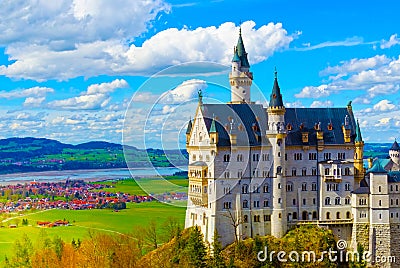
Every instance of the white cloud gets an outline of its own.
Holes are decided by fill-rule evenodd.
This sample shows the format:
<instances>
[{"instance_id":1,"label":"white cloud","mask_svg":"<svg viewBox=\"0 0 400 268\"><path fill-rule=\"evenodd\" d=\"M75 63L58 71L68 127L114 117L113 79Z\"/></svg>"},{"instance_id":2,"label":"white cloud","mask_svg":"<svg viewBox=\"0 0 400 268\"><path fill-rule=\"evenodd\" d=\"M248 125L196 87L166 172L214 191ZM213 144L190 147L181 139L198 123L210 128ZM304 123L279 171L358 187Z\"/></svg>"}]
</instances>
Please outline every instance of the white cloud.
<instances>
[{"instance_id":1,"label":"white cloud","mask_svg":"<svg viewBox=\"0 0 400 268\"><path fill-rule=\"evenodd\" d=\"M329 47L340 47L355 46L359 45L372 44L369 42L370 43L365 43L362 37L353 37L351 38L346 38L345 40L341 41L327 41L319 44L313 45L309 43L304 43L302 48L295 48L295 50L300 51L306 51L324 48Z\"/></svg>"},{"instance_id":2,"label":"white cloud","mask_svg":"<svg viewBox=\"0 0 400 268\"><path fill-rule=\"evenodd\" d=\"M0 98L11 99L23 98L30 97L42 97L46 96L47 93L53 93L54 89L46 87L33 87L31 88L25 89L21 89L9 91L5 91L5 90L0 91Z\"/></svg>"},{"instance_id":3,"label":"white cloud","mask_svg":"<svg viewBox=\"0 0 400 268\"><path fill-rule=\"evenodd\" d=\"M333 106L333 102L328 100L326 101L313 101L311 105L309 106L312 108L318 108L331 107Z\"/></svg>"},{"instance_id":4,"label":"white cloud","mask_svg":"<svg viewBox=\"0 0 400 268\"><path fill-rule=\"evenodd\" d=\"M175 88L166 92L161 95L160 100L163 103L174 104L178 104L197 98L197 94L199 90L203 91L207 88L207 84L206 81L197 79L190 79L192 80L187 80L183 82ZM204 91L203 93L204 96Z\"/></svg>"},{"instance_id":5,"label":"white cloud","mask_svg":"<svg viewBox=\"0 0 400 268\"><path fill-rule=\"evenodd\" d=\"M376 55L376 56L368 58L360 59L354 58L348 61L342 61L341 64L333 67L328 67L319 73L321 75L336 74L340 74L339 78L340 77L346 75L349 73L359 72L362 71L367 70L381 66L390 62L390 59L388 58L384 55Z\"/></svg>"},{"instance_id":6,"label":"white cloud","mask_svg":"<svg viewBox=\"0 0 400 268\"><path fill-rule=\"evenodd\" d=\"M382 49L386 49L396 45L399 45L400 43L400 38L397 37L397 34L392 34L394 35L391 35L388 41L384 40L381 41L381 43L380 48Z\"/></svg>"},{"instance_id":7,"label":"white cloud","mask_svg":"<svg viewBox=\"0 0 400 268\"><path fill-rule=\"evenodd\" d=\"M128 83L123 79L117 79L109 83L96 84L89 86L86 92L84 92L79 96L66 99L62 100L56 100L49 103L48 106L49 108L65 110L97 110L103 108L110 102L111 98L109 94L113 92L119 88L124 88L128 87Z\"/></svg>"},{"instance_id":8,"label":"white cloud","mask_svg":"<svg viewBox=\"0 0 400 268\"><path fill-rule=\"evenodd\" d=\"M37 98L33 97L30 97L26 98L23 104L23 106L28 107L38 107L44 102L45 98L46 97L41 97Z\"/></svg>"},{"instance_id":9,"label":"white cloud","mask_svg":"<svg viewBox=\"0 0 400 268\"><path fill-rule=\"evenodd\" d=\"M6 52L14 62L6 66L0 66L0 74L19 79L31 79L41 81L50 79L65 80L75 77L82 76L89 77L103 74L108 75L133 75L150 74L169 66L192 61L210 61L225 64L229 64L233 54L232 47L236 43L238 30L234 23L226 22L217 27L211 26L205 28L201 27L191 30L186 28L180 29L173 28L167 29L156 34L139 46L127 43L124 39L104 38L87 42L78 40L66 49L56 49L48 44L32 43L17 43L7 47ZM249 54L250 64L254 64L265 60L275 52L285 49L300 33L290 34L283 28L281 23L263 25L257 29L254 21L247 21L242 24L242 31L246 49Z\"/></svg>"},{"instance_id":10,"label":"white cloud","mask_svg":"<svg viewBox=\"0 0 400 268\"><path fill-rule=\"evenodd\" d=\"M385 117L386 118L381 118L377 124L374 125L376 126L385 126L389 125L389 124L391 120L391 118Z\"/></svg>"},{"instance_id":11,"label":"white cloud","mask_svg":"<svg viewBox=\"0 0 400 268\"><path fill-rule=\"evenodd\" d=\"M328 85L321 85L316 87L312 86L308 86L304 87L300 93L296 94L295 95L296 98L317 98L322 97L329 96L331 93L328 87Z\"/></svg>"},{"instance_id":12,"label":"white cloud","mask_svg":"<svg viewBox=\"0 0 400 268\"><path fill-rule=\"evenodd\" d=\"M379 111L383 112L393 110L396 106L389 101L387 100L381 100L381 101L374 105L373 107L375 111Z\"/></svg>"}]
</instances>

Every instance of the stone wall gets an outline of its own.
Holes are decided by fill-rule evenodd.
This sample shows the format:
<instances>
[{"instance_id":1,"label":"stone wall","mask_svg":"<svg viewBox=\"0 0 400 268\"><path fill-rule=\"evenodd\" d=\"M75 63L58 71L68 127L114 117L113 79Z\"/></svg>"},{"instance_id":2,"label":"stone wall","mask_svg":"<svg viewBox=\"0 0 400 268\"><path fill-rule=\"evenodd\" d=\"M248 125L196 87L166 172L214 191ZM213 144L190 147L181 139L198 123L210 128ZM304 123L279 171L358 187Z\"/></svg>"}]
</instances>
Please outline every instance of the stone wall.
<instances>
[{"instance_id":1,"label":"stone wall","mask_svg":"<svg viewBox=\"0 0 400 268\"><path fill-rule=\"evenodd\" d=\"M369 250L369 224L367 223L355 223L353 224L352 237L352 242L351 246L353 250L357 250L357 244L361 244L364 248L365 251Z\"/></svg>"}]
</instances>

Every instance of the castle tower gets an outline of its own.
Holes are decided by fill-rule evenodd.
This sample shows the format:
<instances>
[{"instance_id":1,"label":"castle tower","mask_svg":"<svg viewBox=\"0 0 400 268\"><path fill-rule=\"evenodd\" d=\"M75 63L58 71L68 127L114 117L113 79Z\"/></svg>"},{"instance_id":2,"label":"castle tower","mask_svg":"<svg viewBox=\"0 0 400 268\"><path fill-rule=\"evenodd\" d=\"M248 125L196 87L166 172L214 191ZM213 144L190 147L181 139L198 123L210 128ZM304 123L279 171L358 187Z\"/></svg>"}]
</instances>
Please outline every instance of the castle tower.
<instances>
[{"instance_id":1,"label":"castle tower","mask_svg":"<svg viewBox=\"0 0 400 268\"><path fill-rule=\"evenodd\" d=\"M396 140L395 141L389 151L389 155L394 164L396 164L397 168L400 164L400 147Z\"/></svg>"},{"instance_id":2,"label":"castle tower","mask_svg":"<svg viewBox=\"0 0 400 268\"><path fill-rule=\"evenodd\" d=\"M363 153L364 143L362 139L360 128L358 120L357 119L356 128L356 134L355 143L354 164L354 171L355 169L354 176L355 183L357 186L364 177L365 173L365 172L363 164Z\"/></svg>"},{"instance_id":3,"label":"castle tower","mask_svg":"<svg viewBox=\"0 0 400 268\"><path fill-rule=\"evenodd\" d=\"M277 77L277 73L275 70L275 78L268 109L267 107L268 119L268 124L267 137L270 141L272 145L273 165L273 176L272 191L273 197L271 221L271 234L278 238L283 237L287 230L286 201L286 179L283 173L285 170L285 161L284 157L285 153L285 140L286 134L284 118L285 112L285 108L283 104L282 97L278 83Z\"/></svg>"},{"instance_id":4,"label":"castle tower","mask_svg":"<svg viewBox=\"0 0 400 268\"><path fill-rule=\"evenodd\" d=\"M249 72L250 66L245 49L240 28L239 35L237 44L234 48L234 54L232 60L232 69L229 75L229 77L231 88L231 103L250 103L250 88L252 84L253 76L252 72Z\"/></svg>"}]
</instances>

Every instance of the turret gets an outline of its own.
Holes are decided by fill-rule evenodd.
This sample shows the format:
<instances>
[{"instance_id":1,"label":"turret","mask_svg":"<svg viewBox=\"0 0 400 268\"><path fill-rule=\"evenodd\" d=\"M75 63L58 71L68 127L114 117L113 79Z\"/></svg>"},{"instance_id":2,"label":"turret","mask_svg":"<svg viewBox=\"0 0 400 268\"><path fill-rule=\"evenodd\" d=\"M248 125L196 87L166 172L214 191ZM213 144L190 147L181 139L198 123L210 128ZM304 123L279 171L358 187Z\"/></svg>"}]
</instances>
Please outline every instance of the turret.
<instances>
[{"instance_id":1,"label":"turret","mask_svg":"<svg viewBox=\"0 0 400 268\"><path fill-rule=\"evenodd\" d=\"M218 133L216 129L216 125L215 120L213 117L209 132L210 138L210 144L214 145L218 144Z\"/></svg>"},{"instance_id":2,"label":"turret","mask_svg":"<svg viewBox=\"0 0 400 268\"><path fill-rule=\"evenodd\" d=\"M284 117L285 113L285 109L283 102L277 77L277 73L275 69L275 77L269 104L267 109L268 115L268 124L267 137L271 142L273 153L273 190L273 208L271 218L272 225L271 230L272 235L279 238L284 236L287 230L286 199L286 178L284 177L285 163L284 154L285 156L285 140L286 134Z\"/></svg>"},{"instance_id":3,"label":"turret","mask_svg":"<svg viewBox=\"0 0 400 268\"><path fill-rule=\"evenodd\" d=\"M186 144L189 144L190 138L192 127L192 121L190 118L186 132Z\"/></svg>"},{"instance_id":4,"label":"turret","mask_svg":"<svg viewBox=\"0 0 400 268\"><path fill-rule=\"evenodd\" d=\"M362 179L364 178L365 172L364 166L363 163L363 153L364 143L362 139L361 132L359 124L359 122L357 119L356 128L356 135L354 143L355 144L354 163L354 175L355 183L359 184Z\"/></svg>"},{"instance_id":5,"label":"turret","mask_svg":"<svg viewBox=\"0 0 400 268\"><path fill-rule=\"evenodd\" d=\"M389 151L389 155L391 159L397 166L400 165L400 147L396 140L395 141Z\"/></svg>"},{"instance_id":6,"label":"turret","mask_svg":"<svg viewBox=\"0 0 400 268\"><path fill-rule=\"evenodd\" d=\"M253 76L252 72L249 71L250 67L247 55L242 38L241 30L240 28L238 41L236 47L234 47L234 54L232 60L232 69L229 75L230 82L231 88L231 103L250 103L250 88L252 84Z\"/></svg>"}]
</instances>

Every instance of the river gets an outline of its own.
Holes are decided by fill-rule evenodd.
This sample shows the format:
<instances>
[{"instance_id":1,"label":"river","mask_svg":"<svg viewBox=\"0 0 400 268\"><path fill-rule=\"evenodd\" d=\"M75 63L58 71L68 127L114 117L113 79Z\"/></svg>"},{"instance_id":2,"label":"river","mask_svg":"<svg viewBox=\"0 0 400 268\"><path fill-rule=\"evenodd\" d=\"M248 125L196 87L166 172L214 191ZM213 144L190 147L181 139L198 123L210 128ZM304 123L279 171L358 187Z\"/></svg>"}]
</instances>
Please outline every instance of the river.
<instances>
[{"instance_id":1,"label":"river","mask_svg":"<svg viewBox=\"0 0 400 268\"><path fill-rule=\"evenodd\" d=\"M120 169L105 169L83 170L48 171L44 172L38 172L20 173L0 175L0 184L13 184L18 182L41 181L60 181L68 179L100 180L108 179L112 179L132 177L144 177L172 175L176 172L183 171L187 170L186 167L165 167L161 168L152 168Z\"/></svg>"}]
</instances>

